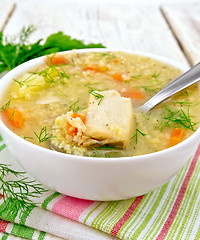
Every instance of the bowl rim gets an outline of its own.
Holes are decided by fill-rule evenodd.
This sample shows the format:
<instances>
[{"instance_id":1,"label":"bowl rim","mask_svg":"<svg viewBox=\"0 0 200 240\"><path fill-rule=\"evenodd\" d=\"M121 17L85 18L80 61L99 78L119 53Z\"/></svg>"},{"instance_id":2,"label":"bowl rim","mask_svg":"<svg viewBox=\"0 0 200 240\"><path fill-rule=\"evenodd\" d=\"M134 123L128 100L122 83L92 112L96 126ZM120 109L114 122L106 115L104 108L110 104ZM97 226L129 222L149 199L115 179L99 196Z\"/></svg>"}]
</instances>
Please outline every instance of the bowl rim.
<instances>
[{"instance_id":1,"label":"bowl rim","mask_svg":"<svg viewBox=\"0 0 200 240\"><path fill-rule=\"evenodd\" d=\"M193 140L196 136L200 134L200 127L189 137L183 141L176 145L166 149L160 150L161 151L146 154L133 156L112 158L100 157L79 156L60 152L54 151L45 148L32 143L22 138L13 132L5 125L0 118L0 126L6 133L10 135L14 138L16 138L16 141L20 141L25 144L29 144L27 145L36 149L34 150L42 151L53 155L58 157L61 156L65 158L70 158L74 161L75 160L83 162L84 161L91 161L92 163L97 162L102 162L103 164L113 162L128 161L145 161L148 159L153 159L154 156L159 158L159 156L173 151L177 151L185 146L189 142ZM153 53L141 51L137 51L124 49L102 48L89 48L87 49L79 49L57 52L60 54L64 54L72 52L82 53L91 52L123 52L132 54L146 57L151 58L184 71L188 71L189 67L177 61L164 56L161 56ZM2 98L3 93L14 77L21 75L29 69L34 68L41 64L44 59L45 59L46 55L28 61L16 67L9 72L4 75L0 80L0 103Z\"/></svg>"}]
</instances>

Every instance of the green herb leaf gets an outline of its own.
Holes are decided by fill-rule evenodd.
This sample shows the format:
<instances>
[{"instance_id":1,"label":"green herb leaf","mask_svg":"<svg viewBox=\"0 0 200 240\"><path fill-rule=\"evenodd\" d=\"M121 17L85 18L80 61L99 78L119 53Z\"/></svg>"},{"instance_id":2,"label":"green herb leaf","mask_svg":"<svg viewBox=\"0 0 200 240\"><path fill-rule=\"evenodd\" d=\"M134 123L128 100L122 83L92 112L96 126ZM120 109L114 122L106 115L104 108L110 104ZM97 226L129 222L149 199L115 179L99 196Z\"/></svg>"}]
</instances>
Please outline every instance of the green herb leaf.
<instances>
[{"instance_id":1,"label":"green herb leaf","mask_svg":"<svg viewBox=\"0 0 200 240\"><path fill-rule=\"evenodd\" d=\"M158 81L158 79L161 73L159 72L160 73L155 72L152 74L153 80Z\"/></svg>"},{"instance_id":2,"label":"green herb leaf","mask_svg":"<svg viewBox=\"0 0 200 240\"><path fill-rule=\"evenodd\" d=\"M38 136L38 134L34 132L35 136L38 138L39 142L40 143L41 143L51 138L55 138L49 135L51 134L47 133L46 126L45 126L43 127L42 128L40 132Z\"/></svg>"},{"instance_id":3,"label":"green herb leaf","mask_svg":"<svg viewBox=\"0 0 200 240\"><path fill-rule=\"evenodd\" d=\"M6 109L8 109L10 105L11 99L9 101L4 104L1 108L1 110L6 111Z\"/></svg>"},{"instance_id":4,"label":"green herb leaf","mask_svg":"<svg viewBox=\"0 0 200 240\"><path fill-rule=\"evenodd\" d=\"M143 74L139 74L131 76L131 78L135 79L139 79Z\"/></svg>"},{"instance_id":5,"label":"green herb leaf","mask_svg":"<svg viewBox=\"0 0 200 240\"><path fill-rule=\"evenodd\" d=\"M138 141L138 134L142 135L143 136L147 135L146 134L141 132L137 127L136 132L131 138L131 139L135 138L135 142L137 145Z\"/></svg>"},{"instance_id":6,"label":"green herb leaf","mask_svg":"<svg viewBox=\"0 0 200 240\"><path fill-rule=\"evenodd\" d=\"M30 197L32 198L37 197L41 194L48 191L49 190L44 189L41 184L37 184L35 180L30 180L26 177L22 176L26 173L13 170L10 167L10 165L4 164L0 164L0 180L1 184L0 186L0 190L2 190L3 198L6 203L8 201L14 203L16 208L20 213L21 217L22 213L31 207L35 207L36 205ZM6 182L5 178L10 174L14 176L20 178L16 180L7 180Z\"/></svg>"},{"instance_id":7,"label":"green herb leaf","mask_svg":"<svg viewBox=\"0 0 200 240\"><path fill-rule=\"evenodd\" d=\"M80 109L79 105L78 107L77 104L79 102L79 98L78 100L70 105L69 108L70 112L72 110L74 112L78 112Z\"/></svg>"},{"instance_id":8,"label":"green herb leaf","mask_svg":"<svg viewBox=\"0 0 200 240\"><path fill-rule=\"evenodd\" d=\"M161 130L164 127L170 127L171 125L175 127L180 126L187 128L193 131L195 131L194 127L197 123L198 122L193 122L189 113L189 107L188 105L187 112L186 114L181 107L178 111L174 111L169 108L165 106L165 110L167 110L163 113L163 117L162 118L166 121L161 124Z\"/></svg>"},{"instance_id":9,"label":"green herb leaf","mask_svg":"<svg viewBox=\"0 0 200 240\"><path fill-rule=\"evenodd\" d=\"M103 95L96 91L99 91L92 88L89 88L89 93L93 95L97 101L99 99L98 105L99 105L104 97Z\"/></svg>"}]
</instances>

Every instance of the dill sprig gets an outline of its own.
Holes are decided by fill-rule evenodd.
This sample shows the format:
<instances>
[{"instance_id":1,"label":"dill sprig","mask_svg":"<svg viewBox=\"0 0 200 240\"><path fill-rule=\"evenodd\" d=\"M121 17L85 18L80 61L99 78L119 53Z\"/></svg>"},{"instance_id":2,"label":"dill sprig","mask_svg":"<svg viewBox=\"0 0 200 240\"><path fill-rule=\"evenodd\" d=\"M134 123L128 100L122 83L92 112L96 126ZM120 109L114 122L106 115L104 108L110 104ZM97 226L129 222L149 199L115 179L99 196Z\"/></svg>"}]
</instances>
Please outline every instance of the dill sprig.
<instances>
[{"instance_id":1,"label":"dill sprig","mask_svg":"<svg viewBox=\"0 0 200 240\"><path fill-rule=\"evenodd\" d=\"M200 102L194 103L187 101L175 101L171 103L175 104L179 104L183 106L195 106L200 104Z\"/></svg>"},{"instance_id":2,"label":"dill sprig","mask_svg":"<svg viewBox=\"0 0 200 240\"><path fill-rule=\"evenodd\" d=\"M77 112L81 109L79 105L78 107L77 105L79 101L79 99L73 103L69 106L69 110L75 112Z\"/></svg>"},{"instance_id":3,"label":"dill sprig","mask_svg":"<svg viewBox=\"0 0 200 240\"><path fill-rule=\"evenodd\" d=\"M152 94L154 94L158 92L158 91L162 89L158 87L154 88L153 88L149 86L140 86L141 89L142 87L145 91L146 92L150 94L154 93Z\"/></svg>"},{"instance_id":4,"label":"dill sprig","mask_svg":"<svg viewBox=\"0 0 200 240\"><path fill-rule=\"evenodd\" d=\"M38 198L40 194L41 194L48 191L49 190L44 189L41 184L35 182L37 181L33 180L29 180L28 177L24 177L25 172L21 172L10 169L10 165L0 163L0 180L1 184L0 189L2 192L3 197L4 201L8 200L12 201L12 202L20 213L20 215L25 211L31 207L35 207L36 203L33 202L32 198ZM10 175L14 175L12 176L16 178L16 180L6 180L4 179Z\"/></svg>"},{"instance_id":5,"label":"dill sprig","mask_svg":"<svg viewBox=\"0 0 200 240\"><path fill-rule=\"evenodd\" d=\"M131 76L131 78L136 79L140 79L138 78L142 77L143 74L139 74Z\"/></svg>"},{"instance_id":6,"label":"dill sprig","mask_svg":"<svg viewBox=\"0 0 200 240\"><path fill-rule=\"evenodd\" d=\"M146 134L141 132L137 127L136 132L131 138L131 139L135 138L135 142L137 145L138 141L138 134L142 135L143 136L147 135Z\"/></svg>"},{"instance_id":7,"label":"dill sprig","mask_svg":"<svg viewBox=\"0 0 200 240\"><path fill-rule=\"evenodd\" d=\"M88 157L99 157L97 158L101 157L99 152L95 147L91 148L94 150L94 155L88 155ZM105 157L107 158L111 158L109 157L111 156L105 153ZM107 149L114 149L112 148L104 148ZM99 150L101 150L100 147ZM102 147L102 149L103 149L103 148Z\"/></svg>"},{"instance_id":8,"label":"dill sprig","mask_svg":"<svg viewBox=\"0 0 200 240\"><path fill-rule=\"evenodd\" d=\"M161 73L160 72L158 73L155 71L152 75L153 80L158 81L158 79Z\"/></svg>"},{"instance_id":9,"label":"dill sprig","mask_svg":"<svg viewBox=\"0 0 200 240\"><path fill-rule=\"evenodd\" d=\"M6 111L6 109L8 109L10 105L11 99L9 101L4 104L1 108L2 111Z\"/></svg>"},{"instance_id":10,"label":"dill sprig","mask_svg":"<svg viewBox=\"0 0 200 240\"><path fill-rule=\"evenodd\" d=\"M96 90L90 87L89 88L89 93L93 95L97 101L98 100L99 100L98 105L99 105L104 97L103 95L98 92L100 90Z\"/></svg>"},{"instance_id":11,"label":"dill sprig","mask_svg":"<svg viewBox=\"0 0 200 240\"><path fill-rule=\"evenodd\" d=\"M47 132L46 126L45 126L43 127L42 128L39 134L39 136L35 131L34 133L37 138L38 138L39 142L40 143L41 143L48 140L48 139L53 138L55 138L51 136L50 133Z\"/></svg>"},{"instance_id":12,"label":"dill sprig","mask_svg":"<svg viewBox=\"0 0 200 240\"><path fill-rule=\"evenodd\" d=\"M165 106L165 110L166 110L163 114L162 120L163 119L166 121L162 123L161 124L161 129L164 127L170 127L171 125L175 125L175 127L179 126L184 127L193 131L195 131L194 127L197 123L198 122L193 122L190 115L189 110L189 105L187 108L187 112L184 112L182 108L181 108L178 110L174 111L170 109L171 108Z\"/></svg>"}]
</instances>

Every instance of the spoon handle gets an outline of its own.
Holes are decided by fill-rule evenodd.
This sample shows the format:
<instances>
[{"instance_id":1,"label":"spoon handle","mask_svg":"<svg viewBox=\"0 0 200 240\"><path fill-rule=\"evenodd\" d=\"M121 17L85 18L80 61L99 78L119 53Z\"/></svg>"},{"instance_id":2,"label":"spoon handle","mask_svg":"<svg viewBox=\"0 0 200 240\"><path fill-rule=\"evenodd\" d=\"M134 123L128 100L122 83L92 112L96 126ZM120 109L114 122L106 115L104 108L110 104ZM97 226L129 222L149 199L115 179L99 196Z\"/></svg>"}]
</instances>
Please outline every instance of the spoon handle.
<instances>
[{"instance_id":1,"label":"spoon handle","mask_svg":"<svg viewBox=\"0 0 200 240\"><path fill-rule=\"evenodd\" d=\"M171 82L156 94L146 102L146 103L139 107L139 110L143 112L147 112L156 105L172 95L200 80L200 62L198 63L186 72Z\"/></svg>"}]
</instances>

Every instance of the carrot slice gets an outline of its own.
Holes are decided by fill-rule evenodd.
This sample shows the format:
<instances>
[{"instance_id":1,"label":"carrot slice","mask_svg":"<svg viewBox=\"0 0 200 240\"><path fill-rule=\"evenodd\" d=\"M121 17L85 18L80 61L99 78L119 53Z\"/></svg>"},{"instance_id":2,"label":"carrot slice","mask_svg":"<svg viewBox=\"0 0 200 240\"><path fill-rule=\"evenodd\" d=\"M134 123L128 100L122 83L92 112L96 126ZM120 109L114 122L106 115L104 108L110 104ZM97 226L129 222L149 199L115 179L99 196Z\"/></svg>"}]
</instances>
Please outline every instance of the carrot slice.
<instances>
[{"instance_id":1,"label":"carrot slice","mask_svg":"<svg viewBox=\"0 0 200 240\"><path fill-rule=\"evenodd\" d=\"M177 128L173 129L170 140L170 146L173 146L181 142L183 137L184 131L184 129L182 128Z\"/></svg>"},{"instance_id":2,"label":"carrot slice","mask_svg":"<svg viewBox=\"0 0 200 240\"><path fill-rule=\"evenodd\" d=\"M122 82L124 81L124 79L123 74L121 73L116 73L111 76L117 81Z\"/></svg>"},{"instance_id":3,"label":"carrot slice","mask_svg":"<svg viewBox=\"0 0 200 240\"><path fill-rule=\"evenodd\" d=\"M46 61L46 62L48 66L57 65L67 64L71 62L66 58L62 56L51 56L53 57L48 57Z\"/></svg>"},{"instance_id":4,"label":"carrot slice","mask_svg":"<svg viewBox=\"0 0 200 240\"><path fill-rule=\"evenodd\" d=\"M24 122L23 116L21 112L20 111L13 108L8 108L5 110L5 114L8 121L10 122L13 127L20 128L23 126Z\"/></svg>"},{"instance_id":5,"label":"carrot slice","mask_svg":"<svg viewBox=\"0 0 200 240\"><path fill-rule=\"evenodd\" d=\"M77 135L78 131L78 129L77 128L72 126L68 121L67 123L66 130L68 135L73 136ZM78 117L82 120L83 124L85 122L85 118L81 115L74 112L73 112L71 117L74 118Z\"/></svg>"},{"instance_id":6,"label":"carrot slice","mask_svg":"<svg viewBox=\"0 0 200 240\"><path fill-rule=\"evenodd\" d=\"M108 70L106 66L89 66L82 69L85 71L92 71L97 72L104 73Z\"/></svg>"},{"instance_id":7,"label":"carrot slice","mask_svg":"<svg viewBox=\"0 0 200 240\"><path fill-rule=\"evenodd\" d=\"M142 99L144 98L144 94L140 91L136 89L127 90L129 89L122 91L121 94L124 98L125 97L133 99L138 99L136 100Z\"/></svg>"}]
</instances>

